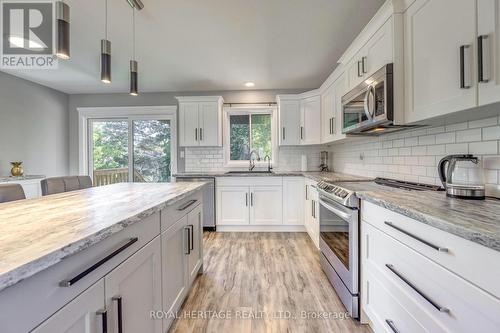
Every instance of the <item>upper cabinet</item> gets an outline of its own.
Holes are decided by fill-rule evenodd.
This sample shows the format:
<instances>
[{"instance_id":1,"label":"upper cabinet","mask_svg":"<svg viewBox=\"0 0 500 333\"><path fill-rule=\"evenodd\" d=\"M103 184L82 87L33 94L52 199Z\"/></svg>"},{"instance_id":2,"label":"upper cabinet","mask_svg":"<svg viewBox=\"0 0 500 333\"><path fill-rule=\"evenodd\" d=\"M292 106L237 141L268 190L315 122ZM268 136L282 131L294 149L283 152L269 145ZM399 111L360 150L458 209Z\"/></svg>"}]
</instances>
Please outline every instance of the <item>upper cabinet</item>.
<instances>
[{"instance_id":1,"label":"upper cabinet","mask_svg":"<svg viewBox=\"0 0 500 333\"><path fill-rule=\"evenodd\" d=\"M476 13L476 1L468 0L416 0L404 14L404 36L405 82L406 122L413 122L447 114L477 106L477 98Z\"/></svg>"},{"instance_id":2,"label":"upper cabinet","mask_svg":"<svg viewBox=\"0 0 500 333\"><path fill-rule=\"evenodd\" d=\"M484 105L500 101L500 7L499 0L480 0L477 2L478 10L477 26L478 28L478 76L479 88L478 105Z\"/></svg>"},{"instance_id":3,"label":"upper cabinet","mask_svg":"<svg viewBox=\"0 0 500 333\"><path fill-rule=\"evenodd\" d=\"M301 106L300 139L300 143L303 145L312 145L321 143L321 100L320 95L315 95L313 96L307 97L301 100Z\"/></svg>"},{"instance_id":4,"label":"upper cabinet","mask_svg":"<svg viewBox=\"0 0 500 333\"><path fill-rule=\"evenodd\" d=\"M342 133L342 97L347 91L346 75L343 74L335 80L321 95L321 116L322 134L321 143L329 143L343 139L347 136Z\"/></svg>"},{"instance_id":5,"label":"upper cabinet","mask_svg":"<svg viewBox=\"0 0 500 333\"><path fill-rule=\"evenodd\" d=\"M281 95L277 97L279 114L280 131L279 145L284 146L312 145L321 143L321 96L315 91L297 95Z\"/></svg>"},{"instance_id":6,"label":"upper cabinet","mask_svg":"<svg viewBox=\"0 0 500 333\"><path fill-rule=\"evenodd\" d=\"M202 97L177 97L179 104L179 146L184 147L188 147L199 146L203 147L222 146L222 113L223 99L219 96L206 96Z\"/></svg>"}]
</instances>

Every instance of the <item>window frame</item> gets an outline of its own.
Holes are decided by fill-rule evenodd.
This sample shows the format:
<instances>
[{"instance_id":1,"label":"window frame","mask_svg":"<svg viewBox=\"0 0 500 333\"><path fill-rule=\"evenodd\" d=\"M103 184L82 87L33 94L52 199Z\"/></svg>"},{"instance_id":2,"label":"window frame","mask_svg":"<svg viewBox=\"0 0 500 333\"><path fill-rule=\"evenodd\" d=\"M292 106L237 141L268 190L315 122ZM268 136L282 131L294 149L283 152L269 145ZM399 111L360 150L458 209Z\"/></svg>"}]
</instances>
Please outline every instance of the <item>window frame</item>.
<instances>
[{"instance_id":1,"label":"window frame","mask_svg":"<svg viewBox=\"0 0 500 333\"><path fill-rule=\"evenodd\" d=\"M92 132L91 121L127 121L129 125L129 138L128 140L129 152L133 151L133 121L140 120L167 120L170 122L171 144L171 174L177 174L177 152L178 148L177 143L177 107L173 106L161 106L159 107L118 107L78 108L79 118L79 175L88 175L93 178L93 172L91 156L93 147L91 132ZM133 154L129 154L129 182L133 175Z\"/></svg>"},{"instance_id":2,"label":"window frame","mask_svg":"<svg viewBox=\"0 0 500 333\"><path fill-rule=\"evenodd\" d=\"M278 153L277 126L278 126L277 119L277 107L272 105L271 106L253 105L247 105L243 106L224 106L223 111L224 124L223 129L224 165L227 168L247 168L249 165L249 160L230 160L230 150L231 146L230 137L230 116L235 115L269 114L271 115L271 147L272 151L271 156L271 163L276 165ZM265 156L261 156L261 161L256 161L255 165L258 168L262 168L267 167L268 162L263 160ZM251 134L251 127L250 132Z\"/></svg>"}]
</instances>

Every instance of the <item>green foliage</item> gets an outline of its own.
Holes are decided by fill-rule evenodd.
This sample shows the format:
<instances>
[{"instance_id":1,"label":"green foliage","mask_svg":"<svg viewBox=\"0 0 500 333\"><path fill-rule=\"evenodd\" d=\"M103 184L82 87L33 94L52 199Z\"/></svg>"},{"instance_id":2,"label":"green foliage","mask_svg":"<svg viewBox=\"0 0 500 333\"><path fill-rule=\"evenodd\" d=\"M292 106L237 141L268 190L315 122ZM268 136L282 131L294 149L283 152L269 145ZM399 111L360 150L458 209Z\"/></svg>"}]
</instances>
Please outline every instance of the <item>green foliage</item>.
<instances>
[{"instance_id":1,"label":"green foliage","mask_svg":"<svg viewBox=\"0 0 500 333\"><path fill-rule=\"evenodd\" d=\"M271 125L271 115L267 114L254 114L250 115L234 115L230 117L230 140L231 144L230 149L230 156L231 160L249 160L249 154L252 150L256 150L262 159L267 155L272 156Z\"/></svg>"}]
</instances>

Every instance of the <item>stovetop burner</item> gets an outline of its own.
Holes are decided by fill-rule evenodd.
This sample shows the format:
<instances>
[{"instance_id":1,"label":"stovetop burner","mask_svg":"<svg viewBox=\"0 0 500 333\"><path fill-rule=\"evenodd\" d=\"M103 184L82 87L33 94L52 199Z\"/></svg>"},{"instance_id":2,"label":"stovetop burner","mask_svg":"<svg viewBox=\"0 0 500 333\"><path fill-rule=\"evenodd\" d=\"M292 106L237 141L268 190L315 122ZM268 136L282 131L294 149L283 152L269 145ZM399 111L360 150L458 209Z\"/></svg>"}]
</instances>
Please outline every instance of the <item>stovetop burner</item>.
<instances>
[{"instance_id":1,"label":"stovetop burner","mask_svg":"<svg viewBox=\"0 0 500 333\"><path fill-rule=\"evenodd\" d=\"M442 187L436 185L432 185L413 182L404 181L392 179L382 178L377 178L373 181L377 184L397 188L410 190L423 191L445 191Z\"/></svg>"}]
</instances>

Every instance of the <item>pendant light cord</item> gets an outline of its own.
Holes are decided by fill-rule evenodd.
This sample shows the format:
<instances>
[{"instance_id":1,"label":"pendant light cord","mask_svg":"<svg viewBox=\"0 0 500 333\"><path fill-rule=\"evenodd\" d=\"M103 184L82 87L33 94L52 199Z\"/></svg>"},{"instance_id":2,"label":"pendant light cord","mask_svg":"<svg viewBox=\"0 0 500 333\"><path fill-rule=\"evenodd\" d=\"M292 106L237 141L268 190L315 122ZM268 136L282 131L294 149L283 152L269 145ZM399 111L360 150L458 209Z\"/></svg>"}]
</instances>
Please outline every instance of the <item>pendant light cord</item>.
<instances>
[{"instance_id":1,"label":"pendant light cord","mask_svg":"<svg viewBox=\"0 0 500 333\"><path fill-rule=\"evenodd\" d=\"M108 0L105 0L105 39L108 40Z\"/></svg>"},{"instance_id":2,"label":"pendant light cord","mask_svg":"<svg viewBox=\"0 0 500 333\"><path fill-rule=\"evenodd\" d=\"M135 8L132 8L133 12L133 60L136 60L135 52L136 48L136 32L135 15Z\"/></svg>"}]
</instances>

